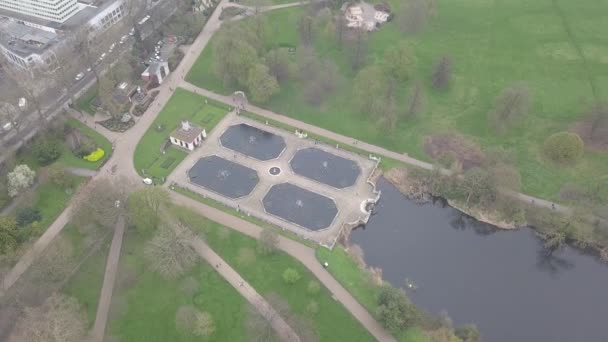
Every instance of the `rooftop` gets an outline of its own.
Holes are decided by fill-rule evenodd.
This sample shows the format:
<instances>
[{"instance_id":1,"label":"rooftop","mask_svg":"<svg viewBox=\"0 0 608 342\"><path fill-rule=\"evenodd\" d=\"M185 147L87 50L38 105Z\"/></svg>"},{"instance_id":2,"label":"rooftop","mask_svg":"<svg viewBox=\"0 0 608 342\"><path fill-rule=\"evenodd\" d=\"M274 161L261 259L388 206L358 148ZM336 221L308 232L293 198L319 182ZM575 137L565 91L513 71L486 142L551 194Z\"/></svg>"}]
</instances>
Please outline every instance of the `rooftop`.
<instances>
[{"instance_id":1,"label":"rooftop","mask_svg":"<svg viewBox=\"0 0 608 342\"><path fill-rule=\"evenodd\" d=\"M170 136L181 141L188 143L192 143L203 131L203 129L197 126L195 126L187 122L182 122L182 124L179 128L172 132Z\"/></svg>"},{"instance_id":2,"label":"rooftop","mask_svg":"<svg viewBox=\"0 0 608 342\"><path fill-rule=\"evenodd\" d=\"M57 42L58 38L57 34L28 26L19 23L14 21L5 19L3 20L0 19L0 31L3 33L0 37L0 42L8 49L12 52L23 57L26 57L32 54L40 54L49 46Z\"/></svg>"}]
</instances>

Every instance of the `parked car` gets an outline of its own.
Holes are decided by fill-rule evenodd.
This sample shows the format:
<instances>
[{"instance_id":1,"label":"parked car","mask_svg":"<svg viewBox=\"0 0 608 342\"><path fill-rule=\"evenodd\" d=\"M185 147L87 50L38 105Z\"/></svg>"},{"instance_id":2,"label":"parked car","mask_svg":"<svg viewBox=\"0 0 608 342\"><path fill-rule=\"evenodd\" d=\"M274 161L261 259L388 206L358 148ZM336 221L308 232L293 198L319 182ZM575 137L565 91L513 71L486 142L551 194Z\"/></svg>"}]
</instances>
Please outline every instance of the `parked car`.
<instances>
[{"instance_id":1,"label":"parked car","mask_svg":"<svg viewBox=\"0 0 608 342\"><path fill-rule=\"evenodd\" d=\"M119 43L120 44L122 45L128 38L128 35L124 35L120 38Z\"/></svg>"},{"instance_id":2,"label":"parked car","mask_svg":"<svg viewBox=\"0 0 608 342\"><path fill-rule=\"evenodd\" d=\"M104 59L106 55L106 53L102 53L100 56L99 61L100 59L100 61Z\"/></svg>"},{"instance_id":3,"label":"parked car","mask_svg":"<svg viewBox=\"0 0 608 342\"><path fill-rule=\"evenodd\" d=\"M77 74L75 78L75 81L79 81L84 78L85 74L82 72L81 72Z\"/></svg>"}]
</instances>

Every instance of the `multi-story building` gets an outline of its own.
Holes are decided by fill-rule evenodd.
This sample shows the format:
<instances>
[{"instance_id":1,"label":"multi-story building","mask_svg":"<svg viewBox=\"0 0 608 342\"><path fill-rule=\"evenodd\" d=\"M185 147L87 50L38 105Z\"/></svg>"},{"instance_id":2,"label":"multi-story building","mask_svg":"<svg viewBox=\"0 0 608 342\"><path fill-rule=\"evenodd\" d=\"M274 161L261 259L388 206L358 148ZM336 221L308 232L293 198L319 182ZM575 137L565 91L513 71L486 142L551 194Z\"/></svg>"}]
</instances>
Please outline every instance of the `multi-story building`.
<instances>
[{"instance_id":1,"label":"multi-story building","mask_svg":"<svg viewBox=\"0 0 608 342\"><path fill-rule=\"evenodd\" d=\"M55 22L63 23L77 12L81 8L76 0L0 0L0 9L6 10L28 16L30 16Z\"/></svg>"}]
</instances>

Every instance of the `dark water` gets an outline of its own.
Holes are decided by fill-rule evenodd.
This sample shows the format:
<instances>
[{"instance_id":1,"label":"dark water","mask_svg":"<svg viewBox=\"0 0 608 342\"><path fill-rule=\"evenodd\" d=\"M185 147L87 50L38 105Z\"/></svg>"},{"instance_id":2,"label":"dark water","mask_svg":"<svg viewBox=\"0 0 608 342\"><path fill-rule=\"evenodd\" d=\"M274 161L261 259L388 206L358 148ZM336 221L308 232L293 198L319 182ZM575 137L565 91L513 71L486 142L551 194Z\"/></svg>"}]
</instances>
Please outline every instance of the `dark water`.
<instances>
[{"instance_id":1,"label":"dark water","mask_svg":"<svg viewBox=\"0 0 608 342\"><path fill-rule=\"evenodd\" d=\"M267 212L271 214L279 217L311 230L317 230L327 228L333 221L338 211L336 206L333 200L324 196L289 183L282 183L273 186L263 199L263 204Z\"/></svg>"},{"instance_id":2,"label":"dark water","mask_svg":"<svg viewBox=\"0 0 608 342\"><path fill-rule=\"evenodd\" d=\"M345 188L353 185L361 173L361 170L357 163L349 159L343 158L316 148L307 148L297 151L290 163L291 167L295 173L336 188Z\"/></svg>"},{"instance_id":3,"label":"dark water","mask_svg":"<svg viewBox=\"0 0 608 342\"><path fill-rule=\"evenodd\" d=\"M590 256L569 248L554 253L552 257L547 257L532 230L505 231L474 221L449 207L445 208L438 204L418 205L408 200L384 179L379 179L379 188L382 192L381 202L366 228L353 231L352 242L362 246L368 265L382 268L384 279L396 286L403 287L406 277L417 286L418 290L408 292L414 303L433 314L446 310L455 324L476 323L485 341L496 342L530 341L537 342L597 342L608 342L608 267Z\"/></svg>"},{"instance_id":4,"label":"dark water","mask_svg":"<svg viewBox=\"0 0 608 342\"><path fill-rule=\"evenodd\" d=\"M261 161L265 161L278 158L286 146L284 139L279 136L246 124L237 124L229 127L220 137L220 141L223 146L234 151L241 153Z\"/></svg>"},{"instance_id":5,"label":"dark water","mask_svg":"<svg viewBox=\"0 0 608 342\"><path fill-rule=\"evenodd\" d=\"M188 172L189 177L191 182L215 192L230 198L239 198L248 195L255 187L259 181L259 179L256 171L245 166L225 159L218 156L210 156L199 159Z\"/></svg>"}]
</instances>

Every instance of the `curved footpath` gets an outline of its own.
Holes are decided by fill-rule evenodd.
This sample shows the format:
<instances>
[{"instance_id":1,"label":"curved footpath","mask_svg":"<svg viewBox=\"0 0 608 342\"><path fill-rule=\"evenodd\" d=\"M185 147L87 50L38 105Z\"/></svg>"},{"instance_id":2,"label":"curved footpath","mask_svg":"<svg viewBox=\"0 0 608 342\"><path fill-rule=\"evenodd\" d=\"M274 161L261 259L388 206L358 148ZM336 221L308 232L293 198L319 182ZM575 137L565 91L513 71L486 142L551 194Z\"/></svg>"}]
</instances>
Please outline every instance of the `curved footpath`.
<instances>
[{"instance_id":1,"label":"curved footpath","mask_svg":"<svg viewBox=\"0 0 608 342\"><path fill-rule=\"evenodd\" d=\"M324 268L316 258L314 249L295 241L279 235L279 248L299 261L314 274L325 287L332 293L333 297L341 303L378 341L396 341L347 290ZM174 203L192 208L197 212L210 219L232 229L256 239L258 239L263 228L237 217L174 192L170 192Z\"/></svg>"}]
</instances>

